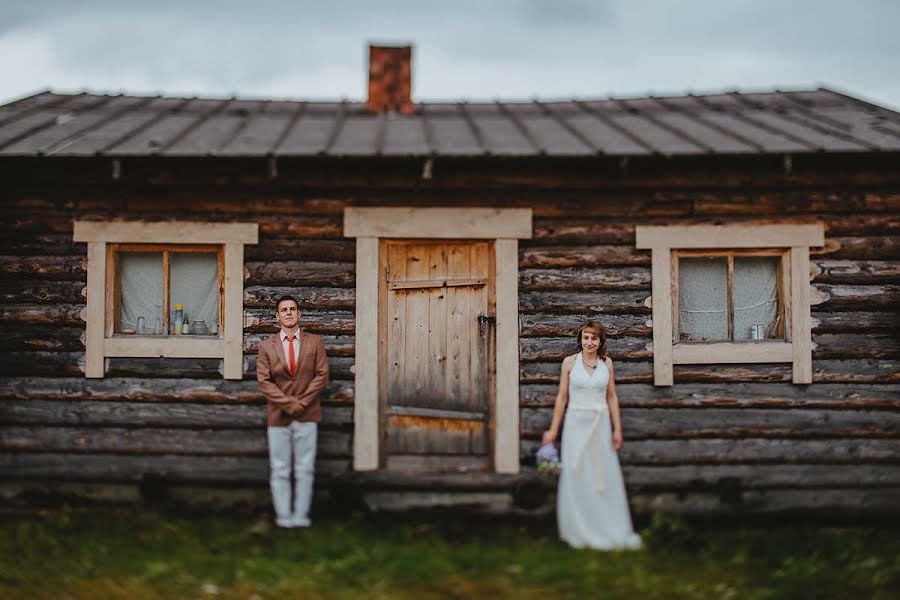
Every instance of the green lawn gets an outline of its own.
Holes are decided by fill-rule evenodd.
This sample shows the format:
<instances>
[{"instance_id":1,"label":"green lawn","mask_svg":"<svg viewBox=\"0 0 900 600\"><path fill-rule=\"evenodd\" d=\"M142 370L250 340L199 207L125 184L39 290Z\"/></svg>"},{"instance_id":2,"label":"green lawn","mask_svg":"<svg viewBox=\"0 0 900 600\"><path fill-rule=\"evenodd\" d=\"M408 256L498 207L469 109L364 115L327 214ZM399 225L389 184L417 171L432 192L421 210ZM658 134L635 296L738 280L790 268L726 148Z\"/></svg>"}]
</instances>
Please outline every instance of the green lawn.
<instances>
[{"instance_id":1,"label":"green lawn","mask_svg":"<svg viewBox=\"0 0 900 600\"><path fill-rule=\"evenodd\" d=\"M245 598L589 598L853 598L900 598L900 530L887 528L755 527L689 527L678 521L657 517L642 532L648 547L641 552L574 551L558 541L551 521L529 524L447 517L431 521L368 516L319 519L311 530L275 530L264 520L236 517L181 518L131 512L83 512L53 511L33 517L0 520L0 598Z\"/></svg>"}]
</instances>

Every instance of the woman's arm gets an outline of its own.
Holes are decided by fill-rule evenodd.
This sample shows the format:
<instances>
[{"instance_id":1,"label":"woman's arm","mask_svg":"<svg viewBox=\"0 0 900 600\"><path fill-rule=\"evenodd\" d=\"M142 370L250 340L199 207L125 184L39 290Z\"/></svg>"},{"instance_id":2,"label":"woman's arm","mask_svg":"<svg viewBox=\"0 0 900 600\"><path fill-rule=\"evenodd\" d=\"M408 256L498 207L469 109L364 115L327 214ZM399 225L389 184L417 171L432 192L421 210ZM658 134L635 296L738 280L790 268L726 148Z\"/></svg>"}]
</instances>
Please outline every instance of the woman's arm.
<instances>
[{"instance_id":1,"label":"woman's arm","mask_svg":"<svg viewBox=\"0 0 900 600\"><path fill-rule=\"evenodd\" d=\"M606 398L610 413L612 424L612 436L613 446L616 451L620 448L623 442L619 405L615 382L615 374L612 360L608 356L604 360L609 372L609 381L607 387L607 396Z\"/></svg>"},{"instance_id":2,"label":"woman's arm","mask_svg":"<svg viewBox=\"0 0 900 600\"><path fill-rule=\"evenodd\" d=\"M554 408L552 420L550 428L543 434L543 443L546 444L556 441L568 401L568 377L575 359L571 356L564 359L562 363L559 386Z\"/></svg>"}]
</instances>

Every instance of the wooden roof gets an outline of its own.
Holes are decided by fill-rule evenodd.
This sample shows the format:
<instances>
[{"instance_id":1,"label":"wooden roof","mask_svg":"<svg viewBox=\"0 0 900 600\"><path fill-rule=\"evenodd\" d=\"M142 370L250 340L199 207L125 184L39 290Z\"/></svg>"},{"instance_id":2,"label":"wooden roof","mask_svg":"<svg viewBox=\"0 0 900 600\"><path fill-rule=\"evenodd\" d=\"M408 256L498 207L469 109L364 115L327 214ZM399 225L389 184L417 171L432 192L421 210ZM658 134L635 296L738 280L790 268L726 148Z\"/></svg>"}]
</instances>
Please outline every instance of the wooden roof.
<instances>
[{"instance_id":1,"label":"wooden roof","mask_svg":"<svg viewBox=\"0 0 900 600\"><path fill-rule=\"evenodd\" d=\"M900 151L900 113L827 89L789 92L738 93L621 99L476 103L418 103L414 115L367 113L362 102L331 102L185 98L42 93L0 106L0 156L215 156L238 157L285 156L452 156L457 157L698 155Z\"/></svg>"}]
</instances>

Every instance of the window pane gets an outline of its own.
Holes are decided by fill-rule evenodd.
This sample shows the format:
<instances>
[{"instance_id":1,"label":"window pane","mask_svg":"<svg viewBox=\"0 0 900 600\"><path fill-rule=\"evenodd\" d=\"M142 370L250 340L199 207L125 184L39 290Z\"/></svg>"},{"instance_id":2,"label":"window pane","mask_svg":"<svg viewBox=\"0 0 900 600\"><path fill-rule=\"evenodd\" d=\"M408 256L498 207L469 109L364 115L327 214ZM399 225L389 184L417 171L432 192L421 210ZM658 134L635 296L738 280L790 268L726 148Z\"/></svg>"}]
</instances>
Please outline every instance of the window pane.
<instances>
[{"instance_id":1,"label":"window pane","mask_svg":"<svg viewBox=\"0 0 900 600\"><path fill-rule=\"evenodd\" d=\"M723 257L701 257L699 258L681 258L679 262L680 324L680 341L728 340L727 313L727 259Z\"/></svg>"},{"instance_id":2,"label":"window pane","mask_svg":"<svg viewBox=\"0 0 900 600\"><path fill-rule=\"evenodd\" d=\"M162 252L140 253L123 252L118 254L119 267L121 275L120 326L119 333L123 330L137 330L138 317L143 316L145 321L145 332L153 332L157 318L162 318L163 290Z\"/></svg>"},{"instance_id":3,"label":"window pane","mask_svg":"<svg viewBox=\"0 0 900 600\"><path fill-rule=\"evenodd\" d=\"M218 286L218 262L216 253L170 252L170 306L173 312L172 320L174 323L174 306L182 303L186 319L192 323L197 320L204 320L210 329L217 325L219 301Z\"/></svg>"},{"instance_id":4,"label":"window pane","mask_svg":"<svg viewBox=\"0 0 900 600\"><path fill-rule=\"evenodd\" d=\"M734 340L752 339L751 325L764 325L763 339L777 338L777 277L778 257L736 257L734 261Z\"/></svg>"}]
</instances>

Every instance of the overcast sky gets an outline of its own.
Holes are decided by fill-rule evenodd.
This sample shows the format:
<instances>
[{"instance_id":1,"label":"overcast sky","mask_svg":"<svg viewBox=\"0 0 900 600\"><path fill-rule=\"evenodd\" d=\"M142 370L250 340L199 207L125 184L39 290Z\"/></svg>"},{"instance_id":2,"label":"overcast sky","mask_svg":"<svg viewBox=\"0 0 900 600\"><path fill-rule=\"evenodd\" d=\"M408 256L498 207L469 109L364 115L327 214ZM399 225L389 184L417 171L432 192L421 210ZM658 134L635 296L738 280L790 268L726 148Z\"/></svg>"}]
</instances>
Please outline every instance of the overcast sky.
<instances>
[{"instance_id":1,"label":"overcast sky","mask_svg":"<svg viewBox=\"0 0 900 600\"><path fill-rule=\"evenodd\" d=\"M828 86L900 109L900 0L457 0L441 2L390 0L304 2L293 0L0 0L0 104L41 90L113 92L288 98L364 98L366 86L368 41L414 43L413 95L415 99L507 99L625 96L706 91L792 89Z\"/></svg>"}]
</instances>

